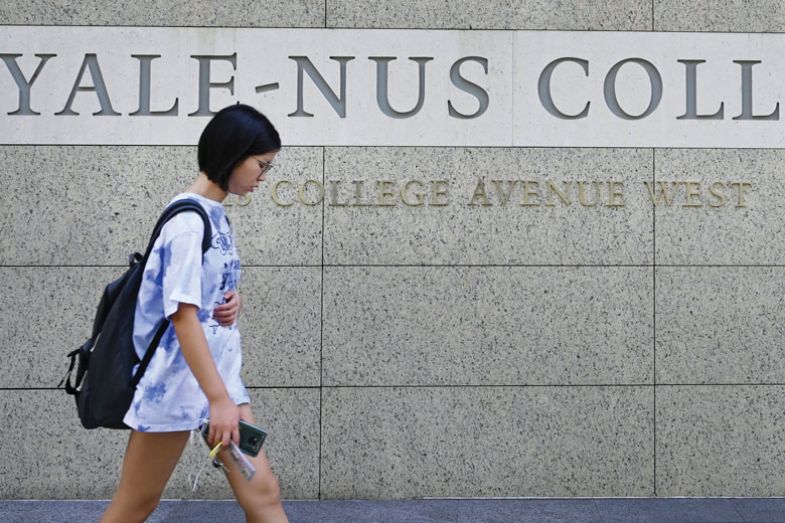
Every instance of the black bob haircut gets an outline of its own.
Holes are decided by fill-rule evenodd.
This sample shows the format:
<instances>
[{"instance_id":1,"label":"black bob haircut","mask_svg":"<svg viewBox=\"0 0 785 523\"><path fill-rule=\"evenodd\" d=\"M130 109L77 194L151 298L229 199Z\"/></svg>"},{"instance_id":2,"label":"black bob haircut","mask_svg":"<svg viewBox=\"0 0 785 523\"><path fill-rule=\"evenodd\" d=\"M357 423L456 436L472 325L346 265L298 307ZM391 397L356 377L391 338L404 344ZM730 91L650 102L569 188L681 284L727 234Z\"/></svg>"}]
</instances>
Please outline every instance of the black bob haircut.
<instances>
[{"instance_id":1,"label":"black bob haircut","mask_svg":"<svg viewBox=\"0 0 785 523\"><path fill-rule=\"evenodd\" d=\"M227 191L230 176L235 166L251 155L257 155L280 150L281 143L279 134L268 118L252 107L244 104L236 104L224 108L214 115L201 134L198 145L198 163L200 171L205 172L208 178Z\"/></svg>"}]
</instances>

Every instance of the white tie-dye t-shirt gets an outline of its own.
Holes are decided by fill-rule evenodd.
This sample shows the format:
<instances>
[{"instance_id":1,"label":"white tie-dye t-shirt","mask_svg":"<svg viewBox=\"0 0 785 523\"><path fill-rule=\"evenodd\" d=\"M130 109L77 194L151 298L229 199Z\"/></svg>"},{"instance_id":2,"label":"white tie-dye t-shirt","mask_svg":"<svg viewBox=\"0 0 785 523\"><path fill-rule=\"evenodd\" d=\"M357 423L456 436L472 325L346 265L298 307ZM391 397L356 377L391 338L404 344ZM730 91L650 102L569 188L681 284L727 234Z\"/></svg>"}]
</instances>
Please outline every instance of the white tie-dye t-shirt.
<instances>
[{"instance_id":1,"label":"white tie-dye t-shirt","mask_svg":"<svg viewBox=\"0 0 785 523\"><path fill-rule=\"evenodd\" d=\"M210 218L212 229L212 242L207 252L202 257L203 220L194 212L181 212L166 223L155 243L146 265L137 303L134 324L134 343L138 356L142 358L165 315L169 319L181 302L199 306L198 317L217 368L232 399L236 404L249 403L249 397L240 375L242 361L240 335L236 325L222 326L213 317L214 307L225 302L225 291L238 289L241 271L232 231L222 204L194 193L180 193L169 204L181 199L190 198L200 203ZM145 373L137 386L131 406L123 419L126 424L137 431L165 432L195 429L209 416L209 403L184 358L174 328L170 322Z\"/></svg>"}]
</instances>

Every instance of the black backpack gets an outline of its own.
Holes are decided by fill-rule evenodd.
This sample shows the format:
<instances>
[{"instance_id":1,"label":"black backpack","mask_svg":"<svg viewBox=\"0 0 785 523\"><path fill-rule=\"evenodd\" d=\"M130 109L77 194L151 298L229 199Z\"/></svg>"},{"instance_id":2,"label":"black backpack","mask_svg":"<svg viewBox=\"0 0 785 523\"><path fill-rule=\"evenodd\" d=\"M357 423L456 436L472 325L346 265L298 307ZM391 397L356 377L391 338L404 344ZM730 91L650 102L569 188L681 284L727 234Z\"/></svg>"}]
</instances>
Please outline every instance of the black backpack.
<instances>
[{"instance_id":1,"label":"black backpack","mask_svg":"<svg viewBox=\"0 0 785 523\"><path fill-rule=\"evenodd\" d=\"M144 358L140 361L134 348L133 337L134 319L138 294L147 260L164 224L176 214L187 211L197 212L204 222L204 234L202 244L202 255L208 250L211 244L212 230L208 216L201 205L193 199L184 199L176 202L165 209L155 227L144 255L137 252L129 255L129 269L119 278L107 285L98 306L91 336L82 346L68 354L70 364L66 375L58 386L65 382L65 389L68 394L75 396L79 417L84 427L89 429L99 427L129 429L123 419L131 404L137 384L142 377L164 333L169 325L169 320L164 318L146 351ZM75 383L71 386L71 375L78 360ZM132 378L133 368L138 362L140 366Z\"/></svg>"}]
</instances>

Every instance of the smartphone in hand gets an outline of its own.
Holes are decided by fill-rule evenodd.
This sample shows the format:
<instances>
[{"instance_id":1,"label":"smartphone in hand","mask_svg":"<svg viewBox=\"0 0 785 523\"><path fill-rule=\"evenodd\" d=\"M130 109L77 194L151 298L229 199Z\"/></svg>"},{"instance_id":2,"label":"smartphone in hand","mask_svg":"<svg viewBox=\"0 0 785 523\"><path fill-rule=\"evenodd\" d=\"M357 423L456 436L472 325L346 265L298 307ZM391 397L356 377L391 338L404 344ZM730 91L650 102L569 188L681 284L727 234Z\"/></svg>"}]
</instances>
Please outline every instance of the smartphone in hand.
<instances>
[{"instance_id":1,"label":"smartphone in hand","mask_svg":"<svg viewBox=\"0 0 785 523\"><path fill-rule=\"evenodd\" d=\"M241 419L239 425L240 440L238 446L243 453L253 457L257 456L263 444L267 437L267 432L261 428L246 422ZM209 422L204 424L202 431L202 436L206 442L209 434Z\"/></svg>"}]
</instances>

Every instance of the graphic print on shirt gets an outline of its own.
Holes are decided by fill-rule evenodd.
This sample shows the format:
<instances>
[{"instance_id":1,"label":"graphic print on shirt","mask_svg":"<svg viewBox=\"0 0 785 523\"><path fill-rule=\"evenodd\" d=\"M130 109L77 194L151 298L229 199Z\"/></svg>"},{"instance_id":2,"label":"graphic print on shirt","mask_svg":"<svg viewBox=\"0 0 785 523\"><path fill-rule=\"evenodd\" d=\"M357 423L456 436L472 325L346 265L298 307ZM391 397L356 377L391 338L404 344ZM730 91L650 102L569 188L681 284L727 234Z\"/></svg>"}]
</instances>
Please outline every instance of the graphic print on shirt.
<instances>
[{"instance_id":1,"label":"graphic print on shirt","mask_svg":"<svg viewBox=\"0 0 785 523\"><path fill-rule=\"evenodd\" d=\"M224 269L220 291L236 290L238 286L241 269L239 259L234 259L224 264Z\"/></svg>"},{"instance_id":2,"label":"graphic print on shirt","mask_svg":"<svg viewBox=\"0 0 785 523\"><path fill-rule=\"evenodd\" d=\"M228 290L236 290L238 287L241 271L239 259L236 258L224 263L221 283L219 287L222 297ZM214 334L216 329L221 326L218 322L208 324L213 330ZM226 303L226 299L223 297L221 301L217 301L213 304L216 306ZM236 323L226 327L232 330L236 328Z\"/></svg>"},{"instance_id":3,"label":"graphic print on shirt","mask_svg":"<svg viewBox=\"0 0 785 523\"><path fill-rule=\"evenodd\" d=\"M232 235L219 231L213 235L212 247L220 249L222 254L227 254L232 250L233 244Z\"/></svg>"},{"instance_id":4,"label":"graphic print on shirt","mask_svg":"<svg viewBox=\"0 0 785 523\"><path fill-rule=\"evenodd\" d=\"M220 249L221 253L225 255L231 251L233 247L233 238L231 234L231 230L228 226L228 221L223 210L217 207L212 207L209 212L213 222L216 226L214 234L213 233L211 247ZM225 223L227 226L227 230L225 233L222 229Z\"/></svg>"}]
</instances>

